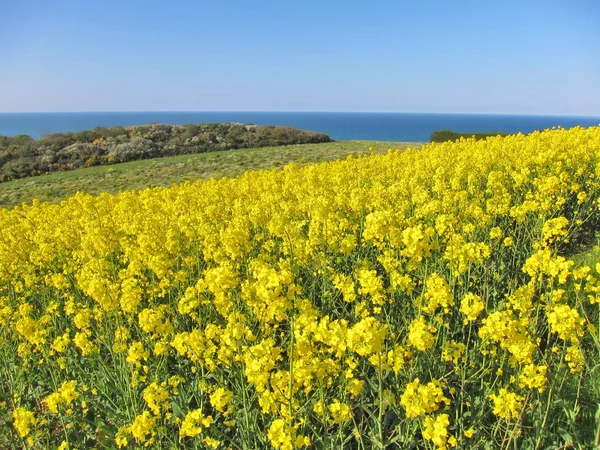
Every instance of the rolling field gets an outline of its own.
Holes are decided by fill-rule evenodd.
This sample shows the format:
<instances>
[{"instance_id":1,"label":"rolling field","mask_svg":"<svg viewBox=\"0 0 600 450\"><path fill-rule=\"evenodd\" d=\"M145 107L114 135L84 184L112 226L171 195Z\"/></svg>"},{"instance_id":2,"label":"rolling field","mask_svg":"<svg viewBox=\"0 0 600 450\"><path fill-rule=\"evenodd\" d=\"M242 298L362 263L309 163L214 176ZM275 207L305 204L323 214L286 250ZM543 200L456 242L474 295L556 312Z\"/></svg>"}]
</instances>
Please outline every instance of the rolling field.
<instances>
[{"instance_id":1,"label":"rolling field","mask_svg":"<svg viewBox=\"0 0 600 450\"><path fill-rule=\"evenodd\" d=\"M93 192L185 183L95 196L79 193L59 203L32 203L0 211L0 448L60 449L75 448L287 449L600 449L600 260L597 237L600 226L600 128L572 128L476 141L466 140L387 152L389 144L376 144L371 155L365 142L324 144L318 146L235 151L90 169L9 183L2 195L28 200L54 185L47 199L55 201L79 189ZM354 152L368 153L324 163L336 153L338 158ZM298 163L279 170L245 171L279 167L292 160Z\"/></svg>"},{"instance_id":2,"label":"rolling field","mask_svg":"<svg viewBox=\"0 0 600 450\"><path fill-rule=\"evenodd\" d=\"M223 151L154 159L104 166L98 166L21 179L0 184L0 207L10 207L23 202L29 202L36 198L48 201L60 200L79 191L91 194L106 192L115 193L123 190L142 189L147 187L166 186L182 182L213 178L237 176L248 170L280 168L289 163L303 165L343 158L351 154L357 155L369 152L369 147L376 153L384 153L390 148L420 147L421 143L376 142L366 141L342 141L338 142Z\"/></svg>"}]
</instances>

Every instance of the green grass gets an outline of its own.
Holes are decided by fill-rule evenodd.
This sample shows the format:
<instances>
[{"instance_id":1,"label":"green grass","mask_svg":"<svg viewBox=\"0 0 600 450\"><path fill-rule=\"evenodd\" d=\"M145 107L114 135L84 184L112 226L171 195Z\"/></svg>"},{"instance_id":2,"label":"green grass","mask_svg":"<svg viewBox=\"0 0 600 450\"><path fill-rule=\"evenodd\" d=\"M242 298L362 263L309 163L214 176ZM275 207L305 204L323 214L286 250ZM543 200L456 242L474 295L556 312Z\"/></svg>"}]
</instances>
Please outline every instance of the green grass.
<instances>
[{"instance_id":1,"label":"green grass","mask_svg":"<svg viewBox=\"0 0 600 450\"><path fill-rule=\"evenodd\" d=\"M280 168L292 162L301 165L343 158L351 154L368 153L371 146L376 153L385 153L389 148L402 149L410 147L420 147L421 143L380 142L370 141L342 141L329 143L296 145L224 151L145 160L105 166L98 166L20 179L0 184L0 207L11 207L37 198L43 201L58 201L79 191L94 194L169 185L192 180L237 176L246 171L251 170Z\"/></svg>"},{"instance_id":2,"label":"green grass","mask_svg":"<svg viewBox=\"0 0 600 450\"><path fill-rule=\"evenodd\" d=\"M577 267L585 266L589 266L594 268L596 264L600 263L600 231L596 236L596 243L588 248L588 249L573 256L572 258L575 262Z\"/></svg>"}]
</instances>

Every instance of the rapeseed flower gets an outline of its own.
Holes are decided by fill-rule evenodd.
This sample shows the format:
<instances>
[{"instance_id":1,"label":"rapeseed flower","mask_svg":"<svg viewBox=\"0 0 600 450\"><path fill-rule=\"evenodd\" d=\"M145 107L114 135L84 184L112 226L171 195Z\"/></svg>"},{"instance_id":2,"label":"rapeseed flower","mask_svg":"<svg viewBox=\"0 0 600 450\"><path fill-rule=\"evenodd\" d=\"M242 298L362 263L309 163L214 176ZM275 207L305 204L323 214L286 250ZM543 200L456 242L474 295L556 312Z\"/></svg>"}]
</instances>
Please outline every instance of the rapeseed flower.
<instances>
[{"instance_id":1,"label":"rapeseed flower","mask_svg":"<svg viewBox=\"0 0 600 450\"><path fill-rule=\"evenodd\" d=\"M25 437L29 434L31 430L38 422L34 416L33 412L27 410L21 407L17 407L13 412L13 425L15 429L21 438Z\"/></svg>"},{"instance_id":2,"label":"rapeseed flower","mask_svg":"<svg viewBox=\"0 0 600 450\"><path fill-rule=\"evenodd\" d=\"M449 404L449 399L444 396L442 388L443 384L436 380L430 382L425 385L421 384L419 378L416 378L407 385L400 399L400 404L406 409L406 417L411 418L417 417L424 414L429 414L436 411L440 408L441 403Z\"/></svg>"},{"instance_id":3,"label":"rapeseed flower","mask_svg":"<svg viewBox=\"0 0 600 450\"><path fill-rule=\"evenodd\" d=\"M477 320L479 314L483 311L485 307L480 297L472 293L467 293L461 300L460 308L460 312L465 316L464 323L466 324L473 321Z\"/></svg>"},{"instance_id":4,"label":"rapeseed flower","mask_svg":"<svg viewBox=\"0 0 600 450\"><path fill-rule=\"evenodd\" d=\"M179 438L194 437L202 433L203 429L207 429L211 426L214 421L212 416L207 416L203 414L201 409L197 409L188 412L185 417L181 425L179 432Z\"/></svg>"},{"instance_id":5,"label":"rapeseed flower","mask_svg":"<svg viewBox=\"0 0 600 450\"><path fill-rule=\"evenodd\" d=\"M449 417L447 414L441 414L433 418L430 416L425 417L424 422L423 437L434 444L436 449L441 450L445 450L452 447L455 447L457 442L455 437L453 436L448 437Z\"/></svg>"},{"instance_id":6,"label":"rapeseed flower","mask_svg":"<svg viewBox=\"0 0 600 450\"><path fill-rule=\"evenodd\" d=\"M559 304L549 307L546 312L548 323L552 332L558 334L559 337L564 340L574 344L579 342L579 340L584 334L583 326L585 321L576 310L564 304Z\"/></svg>"},{"instance_id":7,"label":"rapeseed flower","mask_svg":"<svg viewBox=\"0 0 600 450\"><path fill-rule=\"evenodd\" d=\"M87 418L93 412L98 446L173 446L173 435L203 448L271 445L276 448L365 446L393 435L399 445L423 438L419 444L443 449L458 445L453 433L462 433L460 445L470 448L500 437L506 421L536 422L536 411L549 411L545 428L522 427L507 435L505 444L516 448L532 441L551 442L564 429L581 425L568 423L563 408L571 404L565 386L586 386L593 371L584 370L597 344L597 305L600 301L600 267L579 267L556 251L567 249L570 236L586 236L598 219L599 194L600 128L576 128L477 141L469 139L380 155L358 156L325 164L246 173L240 177L96 196L77 194L58 204L35 202L0 211L0 350L6 360L0 375L9 380L13 395L0 400L0 409L29 404L39 408L12 407L14 433L9 435L7 446L42 445L59 448L65 436L55 428L61 419L70 439L73 428L89 434ZM133 412L142 400L146 410ZM482 413L467 415L476 406Z\"/></svg>"},{"instance_id":8,"label":"rapeseed flower","mask_svg":"<svg viewBox=\"0 0 600 450\"><path fill-rule=\"evenodd\" d=\"M413 320L409 326L408 343L420 351L425 351L432 347L435 341L435 337L432 333L438 331L435 327L426 323L424 316L419 316Z\"/></svg>"},{"instance_id":9,"label":"rapeseed flower","mask_svg":"<svg viewBox=\"0 0 600 450\"><path fill-rule=\"evenodd\" d=\"M497 395L492 393L489 397L493 403L493 413L499 417L506 420L517 419L519 416L523 407L524 398L516 393L512 392L505 388L501 388Z\"/></svg>"},{"instance_id":10,"label":"rapeseed flower","mask_svg":"<svg viewBox=\"0 0 600 450\"><path fill-rule=\"evenodd\" d=\"M53 393L46 397L45 402L48 408L52 413L57 414L59 406L69 407L73 401L77 399L80 394L76 391L77 382L75 379L70 381L64 381L57 391L58 392Z\"/></svg>"}]
</instances>

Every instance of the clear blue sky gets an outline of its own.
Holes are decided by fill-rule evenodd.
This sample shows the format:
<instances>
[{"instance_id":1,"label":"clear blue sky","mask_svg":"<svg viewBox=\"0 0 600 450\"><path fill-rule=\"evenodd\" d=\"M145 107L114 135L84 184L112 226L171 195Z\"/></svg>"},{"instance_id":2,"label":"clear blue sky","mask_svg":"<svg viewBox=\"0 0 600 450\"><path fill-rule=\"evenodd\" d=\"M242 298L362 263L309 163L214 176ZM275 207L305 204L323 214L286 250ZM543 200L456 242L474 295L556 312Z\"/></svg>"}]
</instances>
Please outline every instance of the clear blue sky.
<instances>
[{"instance_id":1,"label":"clear blue sky","mask_svg":"<svg viewBox=\"0 0 600 450\"><path fill-rule=\"evenodd\" d=\"M166 110L251 110L465 112L600 115L600 0L414 0L410 1L288 0L170 0L0 0L0 111L143 111Z\"/></svg>"}]
</instances>

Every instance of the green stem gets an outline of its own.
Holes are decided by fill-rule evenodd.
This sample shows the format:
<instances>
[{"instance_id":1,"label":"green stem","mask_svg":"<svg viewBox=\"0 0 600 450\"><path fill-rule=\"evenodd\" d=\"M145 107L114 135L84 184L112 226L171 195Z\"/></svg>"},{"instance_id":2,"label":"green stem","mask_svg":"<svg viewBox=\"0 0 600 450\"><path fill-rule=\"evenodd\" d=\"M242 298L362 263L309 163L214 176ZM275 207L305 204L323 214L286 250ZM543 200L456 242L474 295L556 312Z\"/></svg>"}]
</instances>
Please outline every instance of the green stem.
<instances>
[{"instance_id":1,"label":"green stem","mask_svg":"<svg viewBox=\"0 0 600 450\"><path fill-rule=\"evenodd\" d=\"M293 377L294 355L294 346L295 342L294 329L294 312L292 309L292 314L290 320L290 358L289 381L288 410L290 425L292 425L293 420Z\"/></svg>"},{"instance_id":2,"label":"green stem","mask_svg":"<svg viewBox=\"0 0 600 450\"><path fill-rule=\"evenodd\" d=\"M383 429L383 410L384 406L383 401L383 379L382 374L381 355L381 351L378 354L378 387L379 401L378 422L379 444L382 449L386 446L384 444Z\"/></svg>"},{"instance_id":3,"label":"green stem","mask_svg":"<svg viewBox=\"0 0 600 450\"><path fill-rule=\"evenodd\" d=\"M246 388L243 368L240 372L241 376L241 386L243 403L244 417L245 429L246 433L250 428L248 413L248 406ZM246 446L246 442L243 442L242 446L245 450Z\"/></svg>"},{"instance_id":4,"label":"green stem","mask_svg":"<svg viewBox=\"0 0 600 450\"><path fill-rule=\"evenodd\" d=\"M550 406L552 402L552 398L553 390L554 389L550 388L548 396L548 399L546 408L544 416L541 427L537 429L538 435L538 437L536 441L535 448L536 449L540 447L542 437L542 433L545 428L546 423L548 418Z\"/></svg>"}]
</instances>

